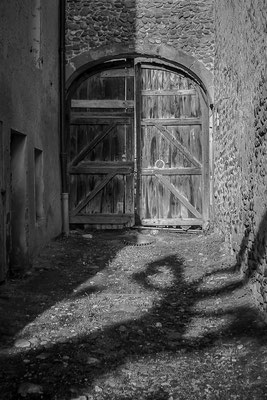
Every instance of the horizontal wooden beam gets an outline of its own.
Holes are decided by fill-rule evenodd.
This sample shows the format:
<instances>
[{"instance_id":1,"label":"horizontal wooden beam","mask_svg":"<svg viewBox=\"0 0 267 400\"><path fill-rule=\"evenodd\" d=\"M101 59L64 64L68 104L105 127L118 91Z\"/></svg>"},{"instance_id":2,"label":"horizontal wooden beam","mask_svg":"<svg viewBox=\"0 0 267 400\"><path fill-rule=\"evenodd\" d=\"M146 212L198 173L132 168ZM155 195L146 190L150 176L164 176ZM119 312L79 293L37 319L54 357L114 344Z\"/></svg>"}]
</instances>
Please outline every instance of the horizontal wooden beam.
<instances>
[{"instance_id":1,"label":"horizontal wooden beam","mask_svg":"<svg viewBox=\"0 0 267 400\"><path fill-rule=\"evenodd\" d=\"M177 89L167 90L162 90L158 89L160 90L142 90L141 93L142 95L147 96L177 96L192 95L196 95L196 90L192 89L187 89L181 90Z\"/></svg>"},{"instance_id":2,"label":"horizontal wooden beam","mask_svg":"<svg viewBox=\"0 0 267 400\"><path fill-rule=\"evenodd\" d=\"M145 168L141 170L141 175L147 176L152 175L158 174L159 175L202 175L202 170L198 168L161 168L163 169L155 168Z\"/></svg>"},{"instance_id":3,"label":"horizontal wooden beam","mask_svg":"<svg viewBox=\"0 0 267 400\"><path fill-rule=\"evenodd\" d=\"M134 76L134 69L132 68L117 68L119 69L114 69L106 71L101 72L100 75L101 78L105 78L122 77L127 77Z\"/></svg>"},{"instance_id":4,"label":"horizontal wooden beam","mask_svg":"<svg viewBox=\"0 0 267 400\"><path fill-rule=\"evenodd\" d=\"M134 101L132 100L84 100L72 99L71 102L71 107L74 108L126 108L133 108L134 106Z\"/></svg>"},{"instance_id":5,"label":"horizontal wooden beam","mask_svg":"<svg viewBox=\"0 0 267 400\"><path fill-rule=\"evenodd\" d=\"M129 108L125 113L125 110L115 110L117 111L111 110L104 110L106 111L100 110L98 111L94 110L93 112L83 111L84 112L74 110L71 110L71 119L74 118L78 118L95 119L99 120L100 119L106 120L115 119L115 120L123 118L133 118L134 112L133 114L133 110L129 110Z\"/></svg>"},{"instance_id":6,"label":"horizontal wooden beam","mask_svg":"<svg viewBox=\"0 0 267 400\"><path fill-rule=\"evenodd\" d=\"M141 219L141 224L145 226L202 226L204 220L200 219L195 219L185 218L187 219L179 218L168 218L164 219Z\"/></svg>"},{"instance_id":7,"label":"horizontal wooden beam","mask_svg":"<svg viewBox=\"0 0 267 400\"><path fill-rule=\"evenodd\" d=\"M70 223L75 224L106 224L104 225L113 224L126 224L132 222L133 225L134 221L134 215L132 214L83 214L85 215L79 214L81 215L70 216Z\"/></svg>"},{"instance_id":8,"label":"horizontal wooden beam","mask_svg":"<svg viewBox=\"0 0 267 400\"><path fill-rule=\"evenodd\" d=\"M76 166L70 166L68 170L69 173L72 174L78 175L79 174L106 174L115 173L115 172L119 175L123 175L133 173L134 169L134 163L132 162L101 162L103 163L97 162L83 162Z\"/></svg>"},{"instance_id":9,"label":"horizontal wooden beam","mask_svg":"<svg viewBox=\"0 0 267 400\"><path fill-rule=\"evenodd\" d=\"M166 71L166 62L163 61L159 59L158 61L157 59L157 65L154 64L155 60L152 58L148 58L140 57L135 59L135 64L141 63L141 69L150 69L155 70ZM162 65L159 65L160 64Z\"/></svg>"},{"instance_id":10,"label":"horizontal wooden beam","mask_svg":"<svg viewBox=\"0 0 267 400\"><path fill-rule=\"evenodd\" d=\"M115 121L117 125L129 125L133 122L133 118L123 118L118 117L114 118L108 117L104 117L104 118L99 116L98 118L92 117L89 115L81 117L78 117L74 115L71 115L70 123L73 125L109 125Z\"/></svg>"},{"instance_id":11,"label":"horizontal wooden beam","mask_svg":"<svg viewBox=\"0 0 267 400\"><path fill-rule=\"evenodd\" d=\"M154 125L159 123L160 124L166 126L176 126L183 125L181 126L194 125L202 125L202 123L201 119L197 118L185 118L177 119L179 118L163 119L159 119L153 118L155 119L150 118L152 119L142 119L141 121L141 125L144 126L149 126Z\"/></svg>"}]
</instances>

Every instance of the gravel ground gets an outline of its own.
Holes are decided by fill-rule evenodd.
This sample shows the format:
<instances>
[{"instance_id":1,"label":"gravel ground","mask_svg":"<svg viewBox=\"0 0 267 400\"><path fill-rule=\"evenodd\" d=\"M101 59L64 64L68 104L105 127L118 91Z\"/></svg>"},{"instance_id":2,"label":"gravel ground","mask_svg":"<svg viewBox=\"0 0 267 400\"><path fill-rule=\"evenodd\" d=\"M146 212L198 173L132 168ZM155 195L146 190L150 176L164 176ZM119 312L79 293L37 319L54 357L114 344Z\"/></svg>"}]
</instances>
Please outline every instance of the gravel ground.
<instances>
[{"instance_id":1,"label":"gravel ground","mask_svg":"<svg viewBox=\"0 0 267 400\"><path fill-rule=\"evenodd\" d=\"M12 280L0 287L0 399L107 400L224 400L235 399L260 400L267 399L267 345L266 326L252 301L250 292L236 270L234 260L226 251L221 238L213 234L208 235L158 231L91 232L73 231L70 236L51 242L34 262L33 271L22 279Z\"/></svg>"}]
</instances>

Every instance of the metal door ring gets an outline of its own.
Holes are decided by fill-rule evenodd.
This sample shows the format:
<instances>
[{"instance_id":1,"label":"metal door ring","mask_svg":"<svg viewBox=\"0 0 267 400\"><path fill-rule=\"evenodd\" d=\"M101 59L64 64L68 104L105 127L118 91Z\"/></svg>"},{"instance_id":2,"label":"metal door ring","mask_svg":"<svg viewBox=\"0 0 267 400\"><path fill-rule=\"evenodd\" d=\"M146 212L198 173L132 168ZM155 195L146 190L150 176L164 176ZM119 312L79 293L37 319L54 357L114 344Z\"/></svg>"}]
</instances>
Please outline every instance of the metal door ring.
<instances>
[{"instance_id":1,"label":"metal door ring","mask_svg":"<svg viewBox=\"0 0 267 400\"><path fill-rule=\"evenodd\" d=\"M158 159L155 163L155 167L161 169L165 167L165 162L164 161L159 159L159 161Z\"/></svg>"}]
</instances>

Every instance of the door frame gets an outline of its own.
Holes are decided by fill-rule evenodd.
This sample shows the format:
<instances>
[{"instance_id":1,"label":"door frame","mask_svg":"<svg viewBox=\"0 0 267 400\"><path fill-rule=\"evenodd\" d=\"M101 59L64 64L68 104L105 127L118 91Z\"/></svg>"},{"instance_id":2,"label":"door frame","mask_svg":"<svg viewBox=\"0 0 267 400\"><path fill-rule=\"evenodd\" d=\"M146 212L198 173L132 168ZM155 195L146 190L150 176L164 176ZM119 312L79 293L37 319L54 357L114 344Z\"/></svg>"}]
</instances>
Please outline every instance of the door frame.
<instances>
[{"instance_id":1,"label":"door frame","mask_svg":"<svg viewBox=\"0 0 267 400\"><path fill-rule=\"evenodd\" d=\"M81 68L81 73L75 70L74 77L70 77L67 83L66 98L66 124L64 149L68 148L70 133L69 134L70 120L70 104L72 96L75 91L82 82L98 72L112 68L117 68L126 62L133 63L135 68L143 63L162 67L174 72L183 74L189 78L196 82L201 100L201 107L203 114L203 121L202 130L207 133L203 137L203 172L202 176L203 198L203 229L207 228L213 216L211 215L213 194L213 147L212 149L213 117L210 111L214 108L211 102L211 95L201 80L194 71L190 70L183 65L157 57L157 56L149 57L138 54L124 54L115 58L97 60L87 64L87 70L84 65ZM140 136L138 133L140 130L140 118L137 117L138 111L140 115L141 97L140 89L138 91L139 80L139 74L135 74L135 108L134 135L133 139L135 144L135 171L136 188L140 187L140 177L138 173L140 170L140 157L138 157L140 150ZM140 194L138 189L135 194L135 210L140 202ZM140 221L136 212L135 215L135 225L140 225ZM67 185L69 185L69 177L65 166Z\"/></svg>"}]
</instances>

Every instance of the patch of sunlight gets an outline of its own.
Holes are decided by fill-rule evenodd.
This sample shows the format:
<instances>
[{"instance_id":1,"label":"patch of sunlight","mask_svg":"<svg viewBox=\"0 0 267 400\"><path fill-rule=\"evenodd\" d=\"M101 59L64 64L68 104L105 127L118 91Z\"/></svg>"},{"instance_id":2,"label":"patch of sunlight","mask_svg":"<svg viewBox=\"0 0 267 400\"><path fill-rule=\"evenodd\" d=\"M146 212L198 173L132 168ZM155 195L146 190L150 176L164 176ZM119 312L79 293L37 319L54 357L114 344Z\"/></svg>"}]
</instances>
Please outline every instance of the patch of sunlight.
<instances>
[{"instance_id":1,"label":"patch of sunlight","mask_svg":"<svg viewBox=\"0 0 267 400\"><path fill-rule=\"evenodd\" d=\"M199 300L192 306L192 310L196 312L202 313L204 312L206 313L211 312L215 312L219 310L223 303L223 301L221 298L217 297L213 296L215 297L209 297Z\"/></svg>"},{"instance_id":2,"label":"patch of sunlight","mask_svg":"<svg viewBox=\"0 0 267 400\"><path fill-rule=\"evenodd\" d=\"M223 331L229 326L230 320L230 316L225 316L222 318L211 318L213 319L202 317L194 318L188 323L186 332L183 336L184 339L200 339L206 335L209 334L219 333Z\"/></svg>"},{"instance_id":3,"label":"patch of sunlight","mask_svg":"<svg viewBox=\"0 0 267 400\"><path fill-rule=\"evenodd\" d=\"M204 278L203 282L200 284L197 291L206 291L219 290L223 290L225 289L227 295L227 289L228 287L233 289L234 291L235 286L237 287L242 284L243 281L239 274L227 274L223 273L225 274L213 275Z\"/></svg>"},{"instance_id":4,"label":"patch of sunlight","mask_svg":"<svg viewBox=\"0 0 267 400\"><path fill-rule=\"evenodd\" d=\"M124 359L123 364L118 367L114 371L104 373L92 383L86 387L80 395L86 395L91 398L97 398L100 392L109 393L110 397L136 399L141 397L145 392L146 398L153 399L192 398L192 388L188 381L188 371L197 367L197 359L193 358L194 354L190 355L190 361L181 355L176 353L174 357L169 353L165 355L161 353L147 356L140 356L135 358ZM172 397L173 389L179 391L176 396Z\"/></svg>"},{"instance_id":5,"label":"patch of sunlight","mask_svg":"<svg viewBox=\"0 0 267 400\"><path fill-rule=\"evenodd\" d=\"M102 283L99 278L99 282L94 276L94 278L90 278L78 286L74 289L73 290L73 295L77 295L84 294L88 293L89 294L93 291L94 291L98 290Z\"/></svg>"},{"instance_id":6,"label":"patch of sunlight","mask_svg":"<svg viewBox=\"0 0 267 400\"><path fill-rule=\"evenodd\" d=\"M161 289L166 289L170 288L175 280L175 277L173 273L170 269L169 266L159 266L161 267L157 268L157 272L150 275L148 275L147 280L148 283L156 288Z\"/></svg>"},{"instance_id":7,"label":"patch of sunlight","mask_svg":"<svg viewBox=\"0 0 267 400\"><path fill-rule=\"evenodd\" d=\"M53 346L58 343L63 343L88 337L105 329L111 329L115 330L126 325L127 329L131 329L129 325L133 322L145 316L154 306L154 299L153 295L147 296L143 294L126 294L102 292L100 293L93 293L89 296L66 299L55 304L38 316L30 323L23 328L17 336L17 340L24 340L30 343L26 348L19 348L17 351L29 350L29 347L36 349L40 347L48 348Z\"/></svg>"}]
</instances>

